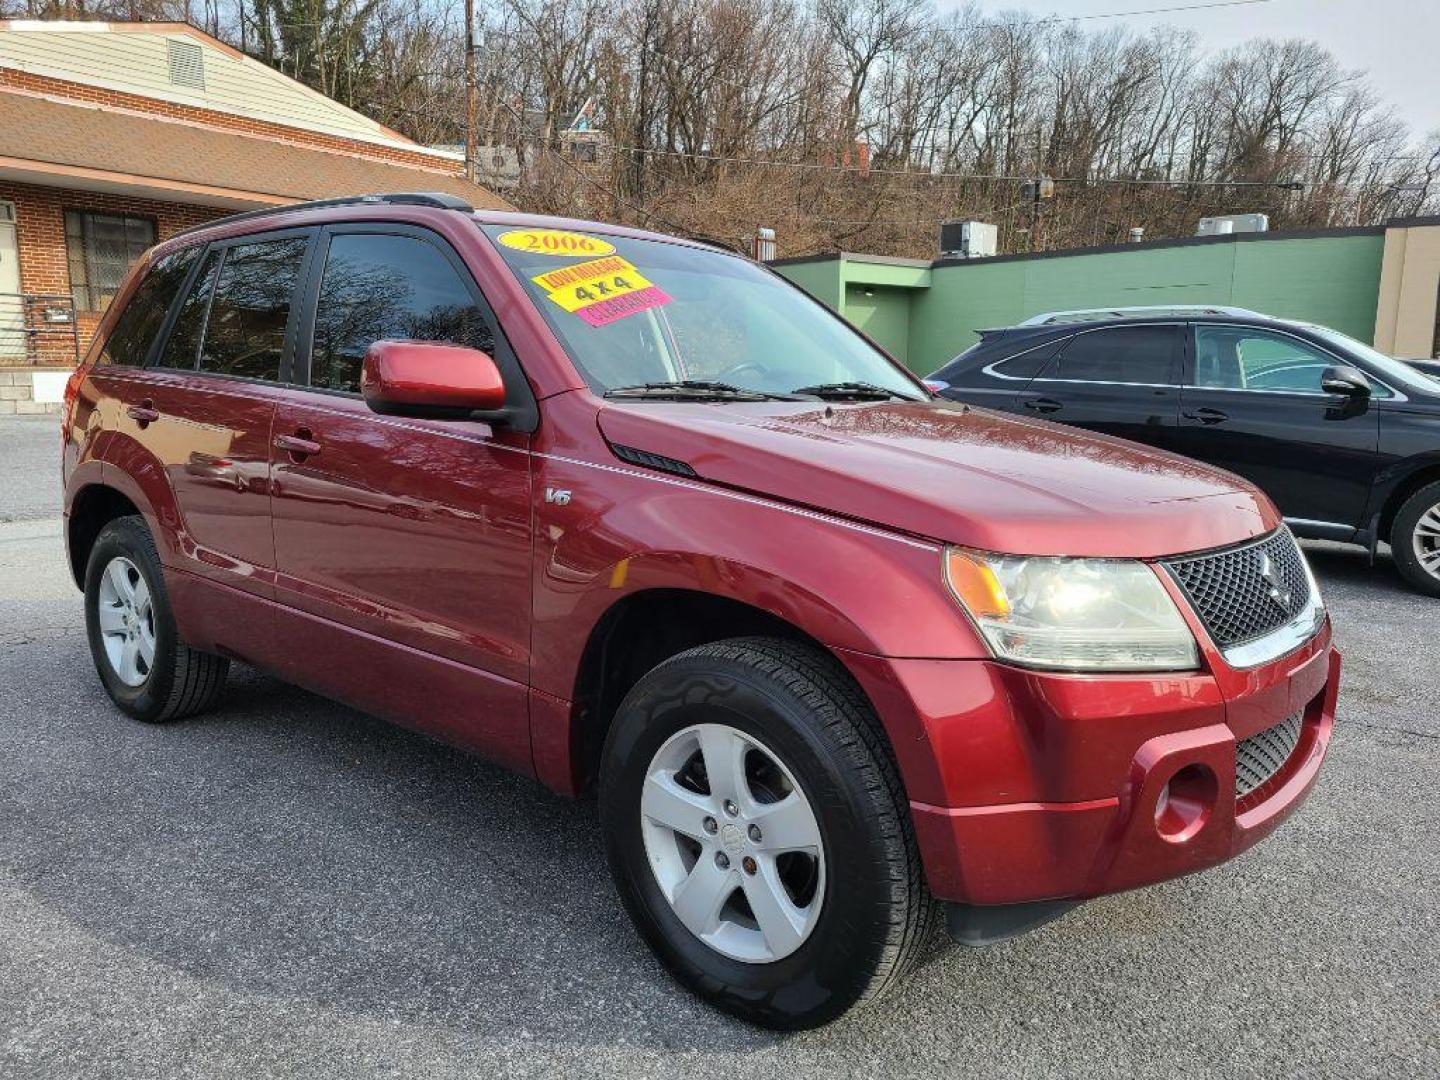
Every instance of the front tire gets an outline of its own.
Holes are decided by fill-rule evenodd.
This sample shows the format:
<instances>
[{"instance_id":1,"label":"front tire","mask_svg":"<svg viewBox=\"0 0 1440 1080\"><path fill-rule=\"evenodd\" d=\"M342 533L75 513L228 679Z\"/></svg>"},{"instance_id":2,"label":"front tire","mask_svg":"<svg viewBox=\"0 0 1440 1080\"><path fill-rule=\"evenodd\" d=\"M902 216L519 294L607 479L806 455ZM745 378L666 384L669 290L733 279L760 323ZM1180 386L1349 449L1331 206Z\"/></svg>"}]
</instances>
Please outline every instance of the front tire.
<instances>
[{"instance_id":1,"label":"front tire","mask_svg":"<svg viewBox=\"0 0 1440 1080\"><path fill-rule=\"evenodd\" d=\"M1390 540L1393 558L1399 571L1411 586L1428 595L1440 597L1440 481L1427 485L1410 496L1399 510L1392 526Z\"/></svg>"},{"instance_id":2,"label":"front tire","mask_svg":"<svg viewBox=\"0 0 1440 1080\"><path fill-rule=\"evenodd\" d=\"M624 903L641 934L681 983L726 1012L769 1028L795 1029L819 1026L889 990L917 963L932 932L935 905L923 881L907 802L882 729L869 704L833 657L809 645L775 639L739 638L694 648L660 664L641 679L622 702L608 734L601 762L600 809L611 870Z\"/></svg>"},{"instance_id":3,"label":"front tire","mask_svg":"<svg viewBox=\"0 0 1440 1080\"><path fill-rule=\"evenodd\" d=\"M111 520L99 533L88 559L85 583L85 606L87 634L94 664L107 693L120 709L139 721L155 723L177 720L209 709L221 693L229 665L227 659L190 648L179 639L154 542L142 519L134 515Z\"/></svg>"}]
</instances>

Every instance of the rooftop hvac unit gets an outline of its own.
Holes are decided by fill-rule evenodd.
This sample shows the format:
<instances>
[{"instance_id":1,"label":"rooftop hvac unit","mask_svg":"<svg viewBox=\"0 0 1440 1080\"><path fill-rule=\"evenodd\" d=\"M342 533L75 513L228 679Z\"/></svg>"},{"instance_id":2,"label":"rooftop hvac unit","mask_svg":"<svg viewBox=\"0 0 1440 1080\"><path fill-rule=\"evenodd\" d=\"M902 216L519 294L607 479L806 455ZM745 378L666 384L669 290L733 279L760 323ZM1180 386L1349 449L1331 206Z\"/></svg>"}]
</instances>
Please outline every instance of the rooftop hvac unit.
<instances>
[{"instance_id":1,"label":"rooftop hvac unit","mask_svg":"<svg viewBox=\"0 0 1440 1080\"><path fill-rule=\"evenodd\" d=\"M1236 233L1251 233L1268 231L1269 222L1268 215L1261 213L1249 213L1200 218L1196 236L1207 236L1226 235Z\"/></svg>"},{"instance_id":2,"label":"rooftop hvac unit","mask_svg":"<svg viewBox=\"0 0 1440 1080\"><path fill-rule=\"evenodd\" d=\"M966 259L993 256L997 253L998 241L998 230L997 225L976 221L942 223L940 237L940 258L961 258Z\"/></svg>"}]
</instances>

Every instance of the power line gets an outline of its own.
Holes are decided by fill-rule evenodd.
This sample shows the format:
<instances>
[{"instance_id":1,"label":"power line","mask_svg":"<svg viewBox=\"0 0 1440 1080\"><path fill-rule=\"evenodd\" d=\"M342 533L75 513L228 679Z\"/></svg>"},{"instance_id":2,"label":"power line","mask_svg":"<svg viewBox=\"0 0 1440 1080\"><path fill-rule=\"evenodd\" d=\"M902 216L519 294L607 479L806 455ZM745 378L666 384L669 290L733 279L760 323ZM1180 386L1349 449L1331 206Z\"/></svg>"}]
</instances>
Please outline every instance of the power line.
<instances>
[{"instance_id":1,"label":"power line","mask_svg":"<svg viewBox=\"0 0 1440 1080\"><path fill-rule=\"evenodd\" d=\"M937 32L954 33L966 33L981 29L1000 29L1021 28L1107 19L1178 13L1264 4L1273 0L1217 0L1212 2L1145 9L1071 16L1052 16L1036 19L1017 20L1006 22L973 23L955 27L936 27Z\"/></svg>"},{"instance_id":2,"label":"power line","mask_svg":"<svg viewBox=\"0 0 1440 1080\"><path fill-rule=\"evenodd\" d=\"M542 141L541 148L550 153L584 181L644 218L657 221L672 231L683 234L687 230L668 219L633 202L594 178L572 162L560 152ZM524 121L523 116L503 98L495 99L514 116L517 121L523 125Z\"/></svg>"},{"instance_id":3,"label":"power line","mask_svg":"<svg viewBox=\"0 0 1440 1080\"><path fill-rule=\"evenodd\" d=\"M685 151L615 145L610 148L615 153L636 153L648 156L661 156L785 169L840 172L863 175L905 176L919 180L938 179L971 181L1026 182L1036 179L1036 174L995 174L920 170L911 168L864 167L813 162L797 162L714 154L697 151ZM1111 177L1049 177L1054 183L1189 187L1294 187L1295 181L1258 181L1248 180L1135 178Z\"/></svg>"}]
</instances>

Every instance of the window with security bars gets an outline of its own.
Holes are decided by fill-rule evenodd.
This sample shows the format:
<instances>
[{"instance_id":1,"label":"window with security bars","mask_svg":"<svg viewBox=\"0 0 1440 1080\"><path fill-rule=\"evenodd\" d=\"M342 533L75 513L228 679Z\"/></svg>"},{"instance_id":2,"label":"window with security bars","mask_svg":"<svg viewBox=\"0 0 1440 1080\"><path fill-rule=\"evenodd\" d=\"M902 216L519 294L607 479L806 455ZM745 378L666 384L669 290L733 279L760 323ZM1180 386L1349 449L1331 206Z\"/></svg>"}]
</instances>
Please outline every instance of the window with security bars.
<instances>
[{"instance_id":1,"label":"window with security bars","mask_svg":"<svg viewBox=\"0 0 1440 1080\"><path fill-rule=\"evenodd\" d=\"M100 312L105 310L116 294L130 265L156 241L156 229L153 220L133 216L66 210L65 215L66 245L71 286L77 310Z\"/></svg>"}]
</instances>

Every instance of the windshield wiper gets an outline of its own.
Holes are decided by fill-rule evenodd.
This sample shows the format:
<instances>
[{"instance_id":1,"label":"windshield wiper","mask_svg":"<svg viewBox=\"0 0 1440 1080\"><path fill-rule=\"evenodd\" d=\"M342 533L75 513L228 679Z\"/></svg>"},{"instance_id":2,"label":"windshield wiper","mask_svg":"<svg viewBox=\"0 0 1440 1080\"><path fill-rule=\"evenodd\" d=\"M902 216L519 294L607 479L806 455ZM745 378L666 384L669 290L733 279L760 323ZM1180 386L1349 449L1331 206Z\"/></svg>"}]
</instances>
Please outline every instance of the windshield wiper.
<instances>
[{"instance_id":1,"label":"windshield wiper","mask_svg":"<svg viewBox=\"0 0 1440 1080\"><path fill-rule=\"evenodd\" d=\"M872 383L858 381L844 381L820 384L797 388L791 393L821 398L823 400L874 401L897 399L907 401L918 400Z\"/></svg>"},{"instance_id":2,"label":"windshield wiper","mask_svg":"<svg viewBox=\"0 0 1440 1080\"><path fill-rule=\"evenodd\" d=\"M606 398L638 398L656 400L718 400L741 401L798 400L794 395L778 394L743 388L727 383L715 381L686 379L681 380L653 382L613 388L604 392Z\"/></svg>"}]
</instances>

